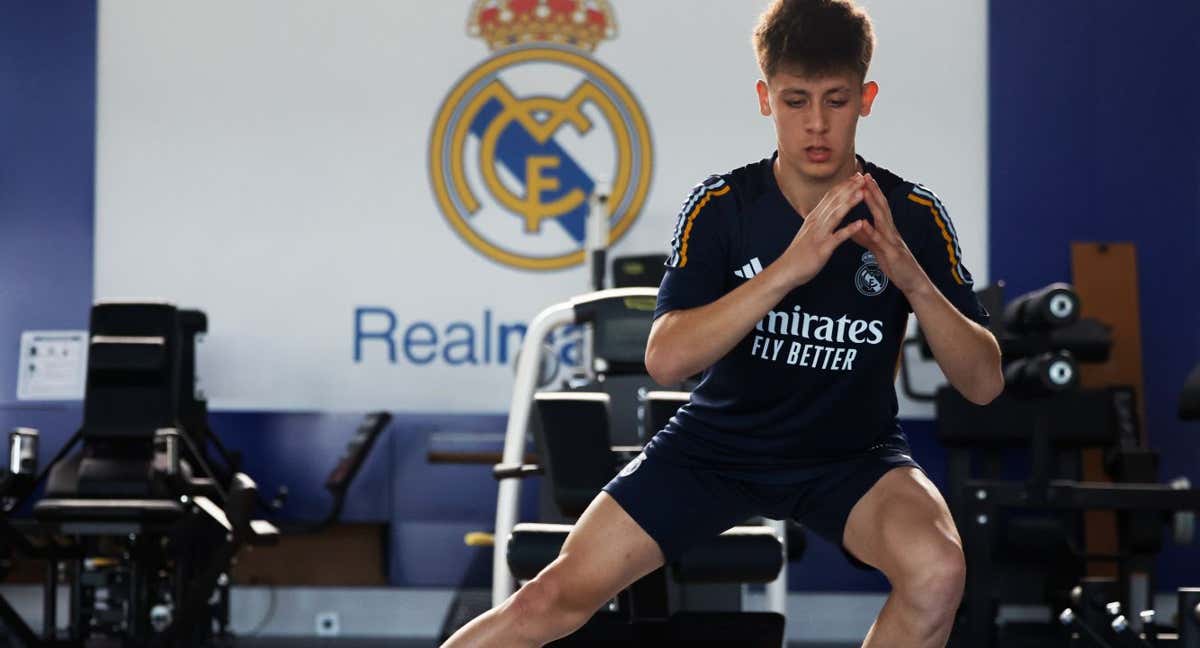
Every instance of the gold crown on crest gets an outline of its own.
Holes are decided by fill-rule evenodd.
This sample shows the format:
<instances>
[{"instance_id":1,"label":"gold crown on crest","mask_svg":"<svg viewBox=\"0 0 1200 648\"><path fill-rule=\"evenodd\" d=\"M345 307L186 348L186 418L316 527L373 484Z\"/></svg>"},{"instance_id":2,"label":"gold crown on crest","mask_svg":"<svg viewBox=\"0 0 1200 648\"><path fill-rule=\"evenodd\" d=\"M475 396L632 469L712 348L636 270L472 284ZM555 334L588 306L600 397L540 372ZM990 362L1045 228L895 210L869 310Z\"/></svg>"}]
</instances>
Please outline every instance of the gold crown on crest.
<instances>
[{"instance_id":1,"label":"gold crown on crest","mask_svg":"<svg viewBox=\"0 0 1200 648\"><path fill-rule=\"evenodd\" d=\"M616 22L608 0L476 0L468 20L468 34L483 38L493 51L527 43L548 42L572 46L592 52L600 41L616 37Z\"/></svg>"}]
</instances>

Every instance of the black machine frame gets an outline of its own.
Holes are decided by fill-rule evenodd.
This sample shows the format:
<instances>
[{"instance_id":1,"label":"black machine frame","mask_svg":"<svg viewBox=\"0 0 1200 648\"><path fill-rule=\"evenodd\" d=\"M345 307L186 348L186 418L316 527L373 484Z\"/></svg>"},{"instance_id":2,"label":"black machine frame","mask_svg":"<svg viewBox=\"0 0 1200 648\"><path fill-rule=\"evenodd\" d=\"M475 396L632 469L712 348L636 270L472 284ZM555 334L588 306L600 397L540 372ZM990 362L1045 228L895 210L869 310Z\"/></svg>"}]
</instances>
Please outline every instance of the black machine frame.
<instances>
[{"instance_id":1,"label":"black machine frame","mask_svg":"<svg viewBox=\"0 0 1200 648\"><path fill-rule=\"evenodd\" d=\"M1147 524L1163 527L1172 513L1200 511L1200 490L1153 482L1157 469L1157 455L1141 446L1133 392L1129 387L1079 391L1077 375L1057 386L1053 381L1021 385L1009 384L1004 394L989 406L973 406L948 386L926 395L915 390L906 365L900 375L902 387L912 399L936 402L939 441L948 448L948 502L962 536L967 567L966 587L951 645L990 648L996 645L997 584L1001 575L994 560L1002 544L999 526L1009 512L1078 513L1089 510L1115 510L1120 522L1119 550L1113 555L1090 555L1077 547L1070 547L1076 558L1116 561L1120 576L1111 589L1124 610L1148 610L1154 591L1154 559L1161 543L1162 529L1146 528ZM1075 361L1106 361L1111 340L1107 327L1097 321L1077 318L1078 302L1069 285L1059 283L1020 297L1003 308L1003 283L979 291L980 300L991 313L1004 313L989 325L1009 366L1041 357L1048 362L1066 362L1073 373ZM1116 483L1051 478L1064 450L1107 446L1109 471L1119 478ZM998 474L1000 450L1028 447L1030 474L1026 479L1000 479ZM974 450L990 452L992 477L973 477ZM933 356L920 334L905 341L905 349L919 346L925 358ZM1075 631L1090 635L1083 616L1072 617ZM1036 371L1006 372L1008 379L1036 377ZM1143 629L1140 617L1127 620L1132 633ZM1059 313L1046 307L1052 297L1059 300Z\"/></svg>"},{"instance_id":2,"label":"black machine frame","mask_svg":"<svg viewBox=\"0 0 1200 648\"><path fill-rule=\"evenodd\" d=\"M183 310L165 302L99 302L92 308L87 388L83 424L39 473L37 463L38 431L22 427L9 434L10 464L0 475L0 550L31 560L45 562L41 630L37 633L0 595L0 638L7 636L25 647L80 645L91 636L106 636L124 646L200 646L230 640L230 569L236 555L244 546L276 544L282 531L272 523L255 514L280 508L285 490L271 504L262 499L253 480L242 471L241 456L227 449L209 426L207 404L196 388L196 341L207 329L207 317L199 310ZM324 519L285 526L286 533L315 533L338 520L350 485L392 416L384 411L367 415L324 483L334 502ZM60 580L69 588L67 634L58 631ZM11 516L32 504L32 519Z\"/></svg>"}]
</instances>

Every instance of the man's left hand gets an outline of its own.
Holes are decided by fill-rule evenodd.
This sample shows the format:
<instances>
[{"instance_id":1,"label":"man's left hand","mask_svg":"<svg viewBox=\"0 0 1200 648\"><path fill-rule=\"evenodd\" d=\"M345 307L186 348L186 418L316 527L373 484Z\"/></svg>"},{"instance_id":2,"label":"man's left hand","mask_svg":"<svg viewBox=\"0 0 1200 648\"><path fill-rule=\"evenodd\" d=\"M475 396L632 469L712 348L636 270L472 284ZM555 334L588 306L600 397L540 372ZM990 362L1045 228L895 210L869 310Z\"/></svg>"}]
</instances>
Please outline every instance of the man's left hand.
<instances>
[{"instance_id":1,"label":"man's left hand","mask_svg":"<svg viewBox=\"0 0 1200 648\"><path fill-rule=\"evenodd\" d=\"M873 253L882 271L905 294L929 284L929 280L911 252L895 226L887 200L874 178L867 174L864 179L863 188L865 202L874 219L874 225L865 221L862 230L852 236L852 240Z\"/></svg>"}]
</instances>

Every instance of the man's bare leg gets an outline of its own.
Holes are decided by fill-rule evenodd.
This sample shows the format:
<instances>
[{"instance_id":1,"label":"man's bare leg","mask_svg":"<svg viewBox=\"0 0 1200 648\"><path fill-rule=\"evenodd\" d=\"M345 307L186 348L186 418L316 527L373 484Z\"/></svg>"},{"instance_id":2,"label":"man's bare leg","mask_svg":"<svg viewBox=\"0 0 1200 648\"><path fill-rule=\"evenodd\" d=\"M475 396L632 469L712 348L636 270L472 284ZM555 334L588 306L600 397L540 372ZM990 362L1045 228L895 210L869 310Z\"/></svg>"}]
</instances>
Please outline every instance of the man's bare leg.
<instances>
[{"instance_id":1,"label":"man's bare leg","mask_svg":"<svg viewBox=\"0 0 1200 648\"><path fill-rule=\"evenodd\" d=\"M656 542L606 492L601 492L592 502L571 531L558 557L540 573L501 604L468 623L449 639L442 648L502 646L507 647L536 647L567 635L580 627L601 607L633 582L664 564L664 558Z\"/></svg>"},{"instance_id":2,"label":"man's bare leg","mask_svg":"<svg viewBox=\"0 0 1200 648\"><path fill-rule=\"evenodd\" d=\"M919 648L943 647L947 642L962 595L966 570L960 539L952 518L940 493L919 469L907 467L894 469L884 475L852 509L844 534L843 544L856 558L881 570L891 582L893 590L864 641L864 648L890 647Z\"/></svg>"}]
</instances>

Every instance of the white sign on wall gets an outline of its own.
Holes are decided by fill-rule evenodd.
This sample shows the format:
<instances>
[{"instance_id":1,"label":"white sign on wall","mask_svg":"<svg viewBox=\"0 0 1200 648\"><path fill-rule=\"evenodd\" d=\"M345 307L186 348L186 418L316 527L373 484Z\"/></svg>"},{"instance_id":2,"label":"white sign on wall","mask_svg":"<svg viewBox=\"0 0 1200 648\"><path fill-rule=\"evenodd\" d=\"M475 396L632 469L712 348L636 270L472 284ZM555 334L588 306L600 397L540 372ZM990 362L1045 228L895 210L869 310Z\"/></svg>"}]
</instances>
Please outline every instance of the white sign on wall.
<instances>
[{"instance_id":1,"label":"white sign on wall","mask_svg":"<svg viewBox=\"0 0 1200 648\"><path fill-rule=\"evenodd\" d=\"M758 114L753 85L759 75L748 38L764 2L677 3L666 0L588 2L561 16L549 9L505 16L506 3L465 0L420 3L377 0L220 0L199 4L127 0L100 4L96 227L96 298L161 298L208 312L205 388L215 408L498 412L506 410L515 352L527 323L542 307L587 289L582 249L586 196L598 186L611 193L613 254L666 252L680 204L699 180L769 156L774 148L772 124ZM867 2L879 39L870 77L882 85L873 115L860 123L858 149L865 157L935 189L952 210L968 264L978 281L986 281L986 2Z\"/></svg>"},{"instance_id":2,"label":"white sign on wall","mask_svg":"<svg viewBox=\"0 0 1200 648\"><path fill-rule=\"evenodd\" d=\"M84 395L87 361L87 331L64 330L47 331L25 331L21 334L18 367L17 400L82 400Z\"/></svg>"}]
</instances>

